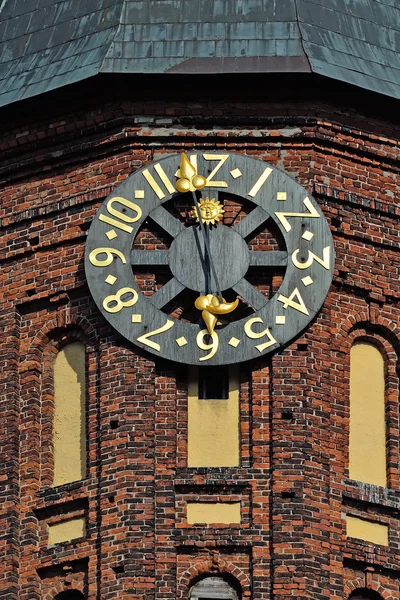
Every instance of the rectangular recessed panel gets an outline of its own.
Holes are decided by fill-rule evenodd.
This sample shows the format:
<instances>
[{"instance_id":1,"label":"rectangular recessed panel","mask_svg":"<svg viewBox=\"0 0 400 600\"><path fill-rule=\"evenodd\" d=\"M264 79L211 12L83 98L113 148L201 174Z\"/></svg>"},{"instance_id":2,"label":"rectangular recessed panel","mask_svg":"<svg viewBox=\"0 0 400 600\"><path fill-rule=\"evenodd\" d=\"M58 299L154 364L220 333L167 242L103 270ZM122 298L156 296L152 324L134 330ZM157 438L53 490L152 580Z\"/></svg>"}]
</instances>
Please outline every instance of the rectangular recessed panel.
<instances>
[{"instance_id":1,"label":"rectangular recessed panel","mask_svg":"<svg viewBox=\"0 0 400 600\"><path fill-rule=\"evenodd\" d=\"M223 467L236 466L240 465L239 448L239 379L236 367L236 372L231 368L229 372L229 385L228 398L201 399L199 393L199 376L198 369L190 368L189 373L188 406L188 467Z\"/></svg>"},{"instance_id":2,"label":"rectangular recessed panel","mask_svg":"<svg viewBox=\"0 0 400 600\"><path fill-rule=\"evenodd\" d=\"M86 388L85 357L85 346L80 342L73 342L63 347L57 355L54 364L54 411L53 434L54 473L53 482L55 486L84 479L86 472L86 435L85 431L86 413L85 405L86 401L85 392Z\"/></svg>"},{"instance_id":3,"label":"rectangular recessed panel","mask_svg":"<svg viewBox=\"0 0 400 600\"><path fill-rule=\"evenodd\" d=\"M356 538L365 541L371 542L378 545L387 546L389 545L388 536L388 526L380 523L370 521L347 515L346 518L346 533L347 537Z\"/></svg>"},{"instance_id":4,"label":"rectangular recessed panel","mask_svg":"<svg viewBox=\"0 0 400 600\"><path fill-rule=\"evenodd\" d=\"M187 520L188 524L204 523L209 524L228 524L235 523L239 524L241 521L240 502L233 502L235 503L225 502L212 503L210 502L200 502L196 503L187 503Z\"/></svg>"},{"instance_id":5,"label":"rectangular recessed panel","mask_svg":"<svg viewBox=\"0 0 400 600\"><path fill-rule=\"evenodd\" d=\"M367 342L360 341L352 346L350 353L350 425L349 448L349 475L351 479L385 487L387 482L387 474L385 398L385 366L383 357L378 348Z\"/></svg>"},{"instance_id":6,"label":"rectangular recessed panel","mask_svg":"<svg viewBox=\"0 0 400 600\"><path fill-rule=\"evenodd\" d=\"M86 536L86 522L84 517L77 517L57 523L48 526L48 546L70 541Z\"/></svg>"}]
</instances>

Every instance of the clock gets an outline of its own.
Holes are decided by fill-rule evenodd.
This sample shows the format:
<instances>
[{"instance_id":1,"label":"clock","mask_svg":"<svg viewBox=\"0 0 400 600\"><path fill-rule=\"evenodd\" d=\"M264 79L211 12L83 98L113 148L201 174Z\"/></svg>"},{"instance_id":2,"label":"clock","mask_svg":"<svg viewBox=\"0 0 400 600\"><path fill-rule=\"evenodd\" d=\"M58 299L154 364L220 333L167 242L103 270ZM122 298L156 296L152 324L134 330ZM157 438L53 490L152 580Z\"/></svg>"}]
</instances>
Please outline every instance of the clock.
<instances>
[{"instance_id":1,"label":"clock","mask_svg":"<svg viewBox=\"0 0 400 600\"><path fill-rule=\"evenodd\" d=\"M326 219L318 205L305 189L284 172L260 160L239 154L199 152L166 157L133 173L108 196L98 211L89 229L85 254L85 270L90 291L99 309L110 325L129 341L154 355L182 363L201 366L230 364L250 360L283 348L307 327L320 309L329 290L333 273L334 254L332 238Z\"/></svg>"}]
</instances>

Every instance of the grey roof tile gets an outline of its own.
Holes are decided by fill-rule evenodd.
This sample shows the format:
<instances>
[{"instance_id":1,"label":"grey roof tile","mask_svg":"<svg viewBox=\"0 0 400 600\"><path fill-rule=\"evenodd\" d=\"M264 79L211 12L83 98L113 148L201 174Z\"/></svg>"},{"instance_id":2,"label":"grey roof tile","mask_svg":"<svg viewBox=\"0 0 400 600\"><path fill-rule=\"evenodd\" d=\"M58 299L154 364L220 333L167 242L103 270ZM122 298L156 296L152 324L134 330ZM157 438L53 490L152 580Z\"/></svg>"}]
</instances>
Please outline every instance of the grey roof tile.
<instances>
[{"instance_id":1,"label":"grey roof tile","mask_svg":"<svg viewBox=\"0 0 400 600\"><path fill-rule=\"evenodd\" d=\"M331 6L325 7L317 5L312 2L304 1L299 11L300 21L303 27L313 30L319 28L323 30L339 33L350 38L365 41L377 46L400 50L400 37L397 29L389 27L388 25L377 27L375 22L337 11ZM400 21L400 14L398 18Z\"/></svg>"},{"instance_id":2,"label":"grey roof tile","mask_svg":"<svg viewBox=\"0 0 400 600\"><path fill-rule=\"evenodd\" d=\"M217 56L242 57L247 57L251 56L256 57L263 56L267 57L278 56L288 56L288 51L287 40L233 40L226 42L217 42L216 47L216 52Z\"/></svg>"},{"instance_id":3,"label":"grey roof tile","mask_svg":"<svg viewBox=\"0 0 400 600\"><path fill-rule=\"evenodd\" d=\"M205 22L197 24L197 39L200 40L213 40L213 41L226 39L227 35L227 27L225 23L216 23Z\"/></svg>"},{"instance_id":4,"label":"grey roof tile","mask_svg":"<svg viewBox=\"0 0 400 600\"><path fill-rule=\"evenodd\" d=\"M49 47L50 43L50 40L54 39L53 35L55 32L53 28L49 27L40 31L37 31L29 36L29 41L24 50L24 54L28 55L36 53ZM66 36L68 37L62 41L66 41L72 38L72 36ZM67 33L67 28L64 32Z\"/></svg>"},{"instance_id":5,"label":"grey roof tile","mask_svg":"<svg viewBox=\"0 0 400 600\"><path fill-rule=\"evenodd\" d=\"M41 8L53 5L58 4L58 2L63 1L61 0L39 0L38 4L38 8Z\"/></svg>"},{"instance_id":6,"label":"grey roof tile","mask_svg":"<svg viewBox=\"0 0 400 600\"><path fill-rule=\"evenodd\" d=\"M26 13L15 18L6 19L0 23L0 39L8 39L10 40L20 36L26 34L27 31L32 32L31 24L35 13ZM42 24L39 28L43 28L43 21Z\"/></svg>"},{"instance_id":7,"label":"grey roof tile","mask_svg":"<svg viewBox=\"0 0 400 600\"><path fill-rule=\"evenodd\" d=\"M327 48L332 48L350 54L355 57L363 58L369 61L388 66L400 65L400 55L399 51L390 49L363 41L358 39L345 36L335 32L329 31L308 25L302 25L303 39L305 43L310 43Z\"/></svg>"},{"instance_id":8,"label":"grey roof tile","mask_svg":"<svg viewBox=\"0 0 400 600\"><path fill-rule=\"evenodd\" d=\"M5 3L4 10L4 14L8 16L15 17L21 15L25 13L31 13L36 9L37 5L37 0L12 0Z\"/></svg>"},{"instance_id":9,"label":"grey roof tile","mask_svg":"<svg viewBox=\"0 0 400 600\"><path fill-rule=\"evenodd\" d=\"M30 18L29 27L29 32L32 33L39 31L44 28L44 23L48 27L53 26L54 24L58 8L58 5L54 4L49 6L41 8L29 14L23 15Z\"/></svg>"},{"instance_id":10,"label":"grey roof tile","mask_svg":"<svg viewBox=\"0 0 400 600\"><path fill-rule=\"evenodd\" d=\"M329 65L330 77L337 80L343 81L368 90L376 91L377 83L375 77L371 76L367 74L354 71L335 65ZM400 99L400 86L390 82L379 80L379 93L395 98ZM327 63L312 59L312 66L313 72L326 76L327 68Z\"/></svg>"},{"instance_id":11,"label":"grey roof tile","mask_svg":"<svg viewBox=\"0 0 400 600\"><path fill-rule=\"evenodd\" d=\"M228 39L237 40L241 40L250 39L248 40L262 39L263 35L263 22L242 22L240 23L232 23L228 25ZM219 39L225 39L226 35L225 32L224 38Z\"/></svg>"},{"instance_id":12,"label":"grey roof tile","mask_svg":"<svg viewBox=\"0 0 400 600\"><path fill-rule=\"evenodd\" d=\"M15 8L16 0L9 0L5 2L4 2L2 6L0 11L0 15L2 20L9 19L9 18L17 16L15 13Z\"/></svg>"},{"instance_id":13,"label":"grey roof tile","mask_svg":"<svg viewBox=\"0 0 400 600\"><path fill-rule=\"evenodd\" d=\"M97 61L96 63L70 71L67 74L63 73L31 84L19 91L19 99L23 99L44 93L58 88L62 86L71 84L93 76L96 74L96 69Z\"/></svg>"},{"instance_id":14,"label":"grey roof tile","mask_svg":"<svg viewBox=\"0 0 400 600\"><path fill-rule=\"evenodd\" d=\"M121 24L125 25L128 24L145 23L150 24L150 8L148 0L126 0L123 6L121 17Z\"/></svg>"},{"instance_id":15,"label":"grey roof tile","mask_svg":"<svg viewBox=\"0 0 400 600\"><path fill-rule=\"evenodd\" d=\"M198 23L179 23L177 24L166 24L166 39L175 40L180 40L184 41L198 39L197 31Z\"/></svg>"},{"instance_id":16,"label":"grey roof tile","mask_svg":"<svg viewBox=\"0 0 400 600\"><path fill-rule=\"evenodd\" d=\"M388 4L374 0L335 0L335 10L332 10L332 3L327 0L297 0L300 28L304 49L309 59L312 70L328 77L335 78L384 94L399 97L400 91L400 58L399 48L400 10Z\"/></svg>"},{"instance_id":17,"label":"grey roof tile","mask_svg":"<svg viewBox=\"0 0 400 600\"><path fill-rule=\"evenodd\" d=\"M185 56L189 57L209 57L218 56L218 42L207 40L198 41L194 40L192 41L185 41Z\"/></svg>"},{"instance_id":18,"label":"grey roof tile","mask_svg":"<svg viewBox=\"0 0 400 600\"><path fill-rule=\"evenodd\" d=\"M331 0L299 0L298 4L299 8L299 17L301 18L302 9L304 4L312 4L316 6L320 6L327 10L334 8L335 19L344 19L352 16L365 21L374 23L376 25L400 30L400 9L386 2L379 3L374 0L335 0L334 5ZM310 15L317 15L313 7Z\"/></svg>"},{"instance_id":19,"label":"grey roof tile","mask_svg":"<svg viewBox=\"0 0 400 600\"><path fill-rule=\"evenodd\" d=\"M2 43L0 43L0 54L2 62L6 62L16 60L22 58L26 53L26 49L30 40L30 35L15 38Z\"/></svg>"},{"instance_id":20,"label":"grey roof tile","mask_svg":"<svg viewBox=\"0 0 400 600\"><path fill-rule=\"evenodd\" d=\"M398 0L375 0L378 4L382 4L385 6L399 7L398 6Z\"/></svg>"},{"instance_id":21,"label":"grey roof tile","mask_svg":"<svg viewBox=\"0 0 400 600\"><path fill-rule=\"evenodd\" d=\"M0 105L14 102L100 73L233 72L259 72L282 69L286 72L311 70L319 74L394 97L400 97L400 10L397 0L335 0L334 5L331 0L95 0L6 0L0 13Z\"/></svg>"},{"instance_id":22,"label":"grey roof tile","mask_svg":"<svg viewBox=\"0 0 400 600\"><path fill-rule=\"evenodd\" d=\"M300 39L300 34L299 29L297 23L293 22L280 22L266 22L262 23L262 34L261 39Z\"/></svg>"},{"instance_id":23,"label":"grey roof tile","mask_svg":"<svg viewBox=\"0 0 400 600\"><path fill-rule=\"evenodd\" d=\"M307 44L307 48L313 60L316 60L339 66L352 71L356 71L360 73L364 73L368 72L372 76L387 81L395 81L400 82L400 61L397 59L397 65L392 67L387 66L367 58L365 59L351 53L351 49L342 45L343 51L333 51L329 48L320 45L312 44Z\"/></svg>"},{"instance_id":24,"label":"grey roof tile","mask_svg":"<svg viewBox=\"0 0 400 600\"><path fill-rule=\"evenodd\" d=\"M150 23L166 23L187 21L191 17L182 13L182 4L181 0L165 0L161 1L157 0L148 0L149 4L150 19Z\"/></svg>"},{"instance_id":25,"label":"grey roof tile","mask_svg":"<svg viewBox=\"0 0 400 600\"><path fill-rule=\"evenodd\" d=\"M184 41L177 42L173 41L164 41L160 42L153 42L153 57L184 57Z\"/></svg>"},{"instance_id":26,"label":"grey roof tile","mask_svg":"<svg viewBox=\"0 0 400 600\"><path fill-rule=\"evenodd\" d=\"M177 65L182 63L182 59L176 57L170 58L154 58L133 60L122 58L107 57L103 63L102 72L135 73L144 73L167 72Z\"/></svg>"},{"instance_id":27,"label":"grey roof tile","mask_svg":"<svg viewBox=\"0 0 400 600\"><path fill-rule=\"evenodd\" d=\"M172 38L172 36L167 36L167 24L147 24L143 25L137 24L132 26L134 29L134 35L128 36L126 35L127 29L129 32L130 26L125 26L122 31L124 41L163 41L175 39L182 39L180 38Z\"/></svg>"}]
</instances>

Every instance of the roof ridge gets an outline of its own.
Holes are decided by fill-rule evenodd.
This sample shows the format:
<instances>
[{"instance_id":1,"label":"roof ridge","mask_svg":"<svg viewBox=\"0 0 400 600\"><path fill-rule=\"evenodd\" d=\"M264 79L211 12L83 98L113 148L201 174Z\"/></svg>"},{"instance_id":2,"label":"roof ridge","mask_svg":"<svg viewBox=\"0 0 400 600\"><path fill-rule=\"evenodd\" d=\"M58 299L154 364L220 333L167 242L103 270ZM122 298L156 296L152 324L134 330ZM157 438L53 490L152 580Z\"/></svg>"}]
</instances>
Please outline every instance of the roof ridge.
<instances>
[{"instance_id":1,"label":"roof ridge","mask_svg":"<svg viewBox=\"0 0 400 600\"><path fill-rule=\"evenodd\" d=\"M306 57L308 63L310 68L310 71L312 71L312 68L310 60L306 51L302 32L300 25L298 8L297 1L298 0L293 0L295 10L297 27L299 32L300 43L305 57Z\"/></svg>"},{"instance_id":2,"label":"roof ridge","mask_svg":"<svg viewBox=\"0 0 400 600\"><path fill-rule=\"evenodd\" d=\"M110 51L113 46L115 39L118 35L119 31L121 30L122 24L122 16L124 9L126 5L126 0L120 0L121 4L121 8L118 25L115 28L114 34L111 40L110 41L109 46L107 50L104 55L99 68L99 72L100 74L103 70L104 63L107 58Z\"/></svg>"}]
</instances>

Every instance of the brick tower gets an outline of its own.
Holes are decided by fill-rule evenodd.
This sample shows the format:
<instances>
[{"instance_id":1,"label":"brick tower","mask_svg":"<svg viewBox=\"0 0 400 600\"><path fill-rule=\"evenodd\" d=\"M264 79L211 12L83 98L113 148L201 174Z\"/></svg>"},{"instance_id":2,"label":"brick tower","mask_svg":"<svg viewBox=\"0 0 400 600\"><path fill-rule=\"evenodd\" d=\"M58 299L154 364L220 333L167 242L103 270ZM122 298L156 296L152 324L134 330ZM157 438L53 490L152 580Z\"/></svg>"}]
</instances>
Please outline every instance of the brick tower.
<instances>
[{"instance_id":1,"label":"brick tower","mask_svg":"<svg viewBox=\"0 0 400 600\"><path fill-rule=\"evenodd\" d=\"M400 600L399 330L399 135L400 11L393 0L329 1L125 0L76 1L7 0L0 5L1 201L0 205L2 302L1 307L1 474L0 596L2 600L239 600L338 599ZM220 200L215 223L208 222L197 201ZM195 191L194 176L204 177L204 186ZM193 187L178 191L180 180Z\"/></svg>"}]
</instances>

